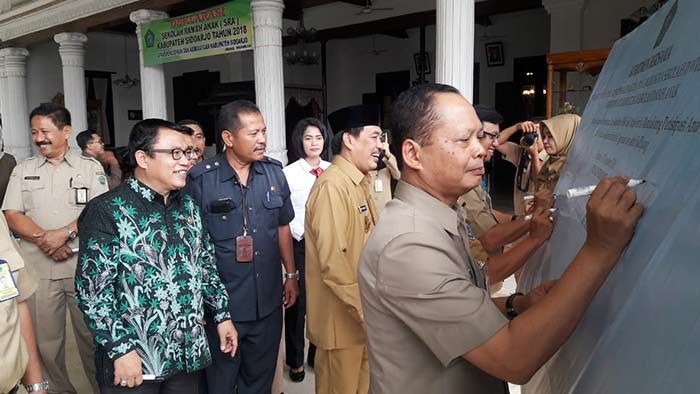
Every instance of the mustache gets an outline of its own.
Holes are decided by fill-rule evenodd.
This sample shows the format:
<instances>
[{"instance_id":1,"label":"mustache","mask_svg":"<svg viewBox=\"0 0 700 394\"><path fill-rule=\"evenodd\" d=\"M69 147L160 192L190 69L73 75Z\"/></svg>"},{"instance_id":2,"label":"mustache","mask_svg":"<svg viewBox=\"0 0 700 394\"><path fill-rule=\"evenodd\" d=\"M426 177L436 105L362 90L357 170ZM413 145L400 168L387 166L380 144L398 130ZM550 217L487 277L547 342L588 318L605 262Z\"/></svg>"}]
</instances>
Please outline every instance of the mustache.
<instances>
[{"instance_id":1,"label":"mustache","mask_svg":"<svg viewBox=\"0 0 700 394\"><path fill-rule=\"evenodd\" d=\"M37 142L36 145L37 146L51 145L51 142L47 141L43 141L41 142Z\"/></svg>"}]
</instances>

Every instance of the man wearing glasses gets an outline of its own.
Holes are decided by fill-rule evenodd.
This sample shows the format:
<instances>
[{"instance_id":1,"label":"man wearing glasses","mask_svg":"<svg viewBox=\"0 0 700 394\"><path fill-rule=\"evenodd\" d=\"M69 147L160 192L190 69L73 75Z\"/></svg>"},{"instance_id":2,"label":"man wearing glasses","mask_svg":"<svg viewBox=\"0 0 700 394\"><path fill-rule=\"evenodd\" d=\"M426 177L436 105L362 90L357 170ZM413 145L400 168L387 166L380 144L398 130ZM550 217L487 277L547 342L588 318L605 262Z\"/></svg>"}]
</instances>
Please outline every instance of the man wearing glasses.
<instances>
[{"instance_id":1,"label":"man wearing glasses","mask_svg":"<svg viewBox=\"0 0 700 394\"><path fill-rule=\"evenodd\" d=\"M493 209L490 196L480 185L458 198L458 203L465 211L467 224L469 228L470 250L475 260L483 266L487 264L489 287L492 295L500 290L505 279L517 271L538 248L550 237L553 227L548 210L553 204L552 193L539 193L535 199L535 212L530 220L508 215ZM479 142L485 151L484 162L490 160L499 143L500 125L503 119L499 113L492 108L477 105L475 109L483 128L478 135ZM504 246L517 240L524 238L504 254Z\"/></svg>"},{"instance_id":2,"label":"man wearing glasses","mask_svg":"<svg viewBox=\"0 0 700 394\"><path fill-rule=\"evenodd\" d=\"M101 163L106 173L109 189L112 190L122 182L122 173L119 162L113 152L105 150L105 144L101 137L94 130L86 130L76 134L76 141L84 156L95 158Z\"/></svg>"},{"instance_id":3,"label":"man wearing glasses","mask_svg":"<svg viewBox=\"0 0 700 394\"><path fill-rule=\"evenodd\" d=\"M98 161L70 149L68 143L71 133L71 119L69 111L57 104L43 103L30 113L31 137L39 154L21 161L12 172L2 209L11 230L21 237L20 246L25 260L38 275L39 283L34 298L29 300L32 319L35 323L37 343L52 392L69 393L77 392L69 380L65 359L66 312L69 312L84 370L93 386L93 392L98 392L94 377L94 367L92 338L75 303L74 278L77 260L78 240L77 219L88 201L107 191L107 181L102 167Z\"/></svg>"},{"instance_id":4,"label":"man wearing glasses","mask_svg":"<svg viewBox=\"0 0 700 394\"><path fill-rule=\"evenodd\" d=\"M196 154L190 144L190 130L161 119L147 119L135 124L129 138L129 156L135 175L117 188L90 202L78 221L81 236L80 259L75 279L78 303L95 338L96 350L97 379L102 394L134 393L197 393L199 389L200 371L212 361L212 353L234 356L237 345L237 334L228 311L229 298L216 269L213 243L204 229L202 215L192 196L180 191L185 185L187 173ZM208 345L204 325L205 310L207 314L207 326L217 333L215 344Z\"/></svg>"}]
</instances>

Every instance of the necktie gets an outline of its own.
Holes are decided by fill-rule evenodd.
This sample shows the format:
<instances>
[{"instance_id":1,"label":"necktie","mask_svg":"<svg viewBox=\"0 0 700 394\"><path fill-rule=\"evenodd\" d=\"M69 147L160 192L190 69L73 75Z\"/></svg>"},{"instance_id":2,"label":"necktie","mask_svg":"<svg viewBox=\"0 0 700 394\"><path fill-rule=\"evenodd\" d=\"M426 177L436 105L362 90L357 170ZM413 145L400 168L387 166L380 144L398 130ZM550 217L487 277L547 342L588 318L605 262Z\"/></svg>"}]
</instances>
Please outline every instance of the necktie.
<instances>
[{"instance_id":1,"label":"necktie","mask_svg":"<svg viewBox=\"0 0 700 394\"><path fill-rule=\"evenodd\" d=\"M319 177L324 171L321 167L317 167L310 170L310 173L317 177Z\"/></svg>"}]
</instances>

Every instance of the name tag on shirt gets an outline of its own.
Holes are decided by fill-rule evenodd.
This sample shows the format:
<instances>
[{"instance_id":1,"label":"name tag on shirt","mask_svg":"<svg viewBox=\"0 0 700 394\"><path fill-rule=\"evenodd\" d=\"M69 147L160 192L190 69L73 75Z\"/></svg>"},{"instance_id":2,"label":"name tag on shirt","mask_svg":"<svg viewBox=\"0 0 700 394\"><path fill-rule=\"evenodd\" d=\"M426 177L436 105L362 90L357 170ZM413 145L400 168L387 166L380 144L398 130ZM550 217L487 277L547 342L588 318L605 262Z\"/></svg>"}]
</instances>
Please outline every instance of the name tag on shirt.
<instances>
[{"instance_id":1,"label":"name tag on shirt","mask_svg":"<svg viewBox=\"0 0 700 394\"><path fill-rule=\"evenodd\" d=\"M19 291L16 286L9 264L4 260L0 260L0 302L11 300L19 295Z\"/></svg>"},{"instance_id":2,"label":"name tag on shirt","mask_svg":"<svg viewBox=\"0 0 700 394\"><path fill-rule=\"evenodd\" d=\"M87 204L88 200L88 189L86 188L78 188L73 190L75 190L75 203L78 205L83 205Z\"/></svg>"}]
</instances>

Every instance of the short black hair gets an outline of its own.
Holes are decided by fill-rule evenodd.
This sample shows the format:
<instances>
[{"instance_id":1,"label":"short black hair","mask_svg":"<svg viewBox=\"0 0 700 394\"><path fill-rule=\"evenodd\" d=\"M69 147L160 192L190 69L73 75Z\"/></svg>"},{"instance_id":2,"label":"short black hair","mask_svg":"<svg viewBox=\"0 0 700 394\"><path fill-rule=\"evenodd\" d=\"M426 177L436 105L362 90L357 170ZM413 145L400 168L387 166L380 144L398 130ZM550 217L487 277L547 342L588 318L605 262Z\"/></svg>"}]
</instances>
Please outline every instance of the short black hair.
<instances>
[{"instance_id":1,"label":"short black hair","mask_svg":"<svg viewBox=\"0 0 700 394\"><path fill-rule=\"evenodd\" d=\"M87 145L91 140L93 135L98 134L95 130L94 130L88 129L90 130L86 130L82 131L76 135L76 139L77 143L81 150L85 150Z\"/></svg>"},{"instance_id":2,"label":"short black hair","mask_svg":"<svg viewBox=\"0 0 700 394\"><path fill-rule=\"evenodd\" d=\"M459 90L449 85L439 84L421 84L413 87L401 93L393 104L391 128L394 137L392 143L392 151L395 152L399 168L403 167L402 147L404 140L411 139L423 146L430 144L430 135L434 123L439 120L439 115L434 109L433 100L434 95L441 93L449 93L460 94Z\"/></svg>"},{"instance_id":3,"label":"short black hair","mask_svg":"<svg viewBox=\"0 0 700 394\"><path fill-rule=\"evenodd\" d=\"M140 150L151 153L150 152L157 140L159 129L168 129L176 131L186 135L192 135L192 130L186 127L177 125L169 121L161 119L151 118L140 121L133 126L129 136L129 141L128 145L129 153L129 164L135 169L137 165L135 157L135 153Z\"/></svg>"},{"instance_id":4,"label":"short black hair","mask_svg":"<svg viewBox=\"0 0 700 394\"><path fill-rule=\"evenodd\" d=\"M42 103L37 107L32 110L29 116L29 122L36 116L45 116L51 119L55 126L59 129L71 125L71 116L69 111L65 107L51 102Z\"/></svg>"},{"instance_id":5,"label":"short black hair","mask_svg":"<svg viewBox=\"0 0 700 394\"><path fill-rule=\"evenodd\" d=\"M241 128L241 125L239 115L242 113L251 113L260 114L261 112L257 105L250 101L241 99L234 101L222 106L217 118L218 134L226 130L233 132Z\"/></svg>"},{"instance_id":6,"label":"short black hair","mask_svg":"<svg viewBox=\"0 0 700 394\"><path fill-rule=\"evenodd\" d=\"M499 125L504 122L504 118L498 111L493 108L483 105L476 105L474 108L481 123L486 122L494 124Z\"/></svg>"},{"instance_id":7,"label":"short black hair","mask_svg":"<svg viewBox=\"0 0 700 394\"><path fill-rule=\"evenodd\" d=\"M327 128L318 118L309 117L301 120L296 124L293 130L291 140L291 148L299 158L306 158L307 156L304 150L303 145L304 131L310 126L317 127L319 130L324 140L322 154L325 152L329 143L329 137Z\"/></svg>"},{"instance_id":8,"label":"short black hair","mask_svg":"<svg viewBox=\"0 0 700 394\"><path fill-rule=\"evenodd\" d=\"M179 126L187 126L191 125L198 126L203 132L204 128L201 123L195 120L189 119L185 119L178 121L176 124Z\"/></svg>"}]
</instances>

